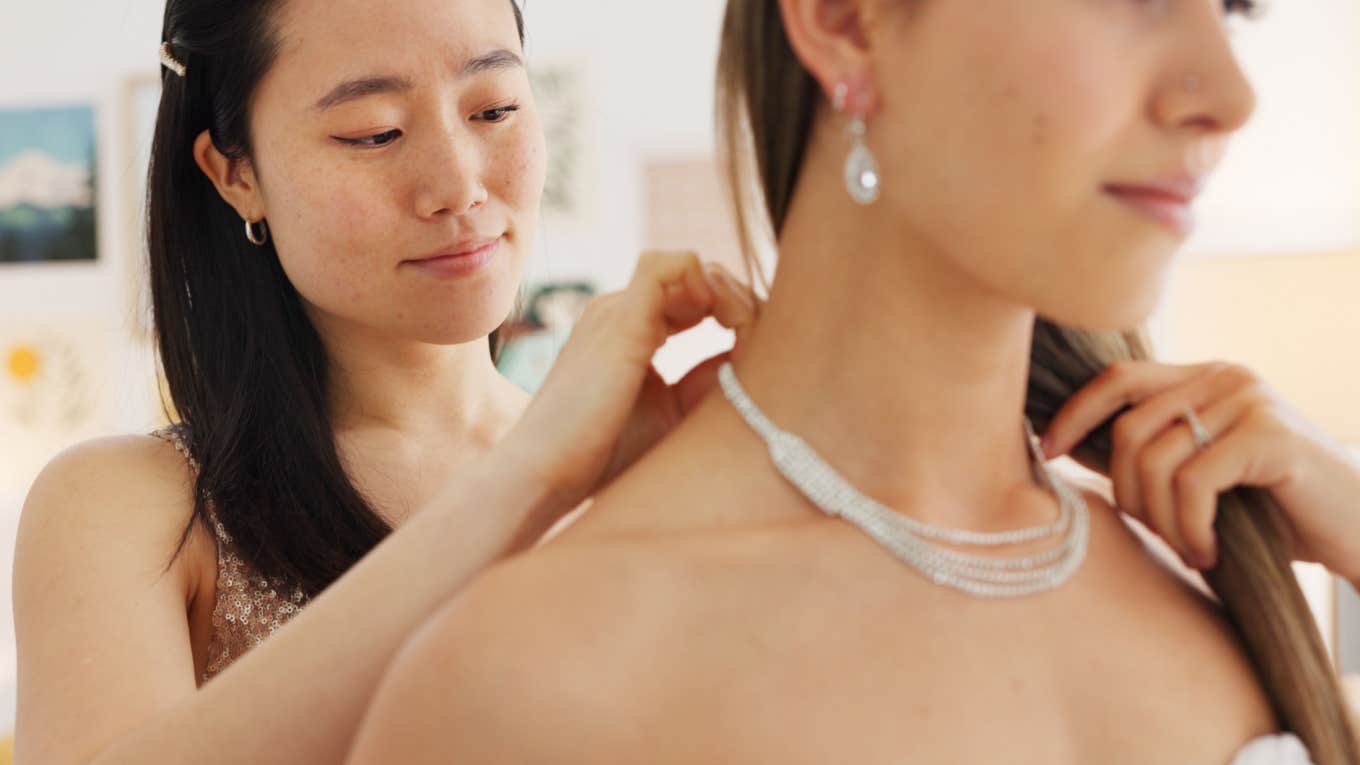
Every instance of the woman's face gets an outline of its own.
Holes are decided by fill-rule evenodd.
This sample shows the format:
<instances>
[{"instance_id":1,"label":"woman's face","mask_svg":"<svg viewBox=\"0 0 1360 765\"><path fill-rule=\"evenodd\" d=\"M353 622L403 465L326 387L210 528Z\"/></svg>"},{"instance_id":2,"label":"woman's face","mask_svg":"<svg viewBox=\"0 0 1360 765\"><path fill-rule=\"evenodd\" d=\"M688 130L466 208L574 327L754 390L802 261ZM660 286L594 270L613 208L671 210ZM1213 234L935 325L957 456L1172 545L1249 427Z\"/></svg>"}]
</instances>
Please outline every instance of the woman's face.
<instances>
[{"instance_id":1,"label":"woman's face","mask_svg":"<svg viewBox=\"0 0 1360 765\"><path fill-rule=\"evenodd\" d=\"M883 208L910 235L950 258L984 285L1057 321L1086 328L1128 328L1141 322L1155 307L1171 257L1189 231L1186 204L1218 162L1227 138L1247 121L1255 99L1230 49L1222 0L1010 0L983 3L961 0L884 0L890 7L868 33L879 108L870 118L868 141L881 163Z\"/></svg>"},{"instance_id":2,"label":"woman's face","mask_svg":"<svg viewBox=\"0 0 1360 765\"><path fill-rule=\"evenodd\" d=\"M364 0L288 0L276 21L281 46L276 62L260 84L251 106L252 170L257 178L260 202L284 270L321 328L354 327L427 343L450 344L473 341L494 331L511 310L526 255L531 249L545 173L544 138L535 110L510 0L404 0L376 5Z\"/></svg>"}]
</instances>

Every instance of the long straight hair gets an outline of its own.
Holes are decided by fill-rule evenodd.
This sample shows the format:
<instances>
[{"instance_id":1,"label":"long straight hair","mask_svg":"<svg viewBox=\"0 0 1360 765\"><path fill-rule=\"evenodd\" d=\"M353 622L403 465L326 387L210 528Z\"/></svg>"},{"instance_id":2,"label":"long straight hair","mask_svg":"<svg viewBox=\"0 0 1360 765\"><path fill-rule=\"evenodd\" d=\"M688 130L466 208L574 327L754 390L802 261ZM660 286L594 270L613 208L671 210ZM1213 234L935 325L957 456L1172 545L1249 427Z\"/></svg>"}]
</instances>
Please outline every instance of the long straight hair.
<instances>
[{"instance_id":1,"label":"long straight hair","mask_svg":"<svg viewBox=\"0 0 1360 765\"><path fill-rule=\"evenodd\" d=\"M193 144L206 129L217 151L232 159L249 159L252 149L248 117L256 87L276 60L280 42L274 24L281 0L167 0L161 37L188 72L182 77L164 68L149 171L147 239L155 333L172 409L199 469L195 481L193 516L181 536L175 556L181 552L195 524L210 521L209 507L247 560L264 576L286 580L311 596L324 590L392 531L351 481L337 452L328 401L328 357L296 291L284 273L272 241L259 247L246 242L244 223L194 161ZM522 44L524 24L519 6L511 0Z\"/></svg>"},{"instance_id":2,"label":"long straight hair","mask_svg":"<svg viewBox=\"0 0 1360 765\"><path fill-rule=\"evenodd\" d=\"M1360 759L1339 684L1283 546L1280 510L1266 491L1241 487L1219 496L1215 528L1221 546L1220 564L1205 575L1240 637L1280 721L1304 741L1317 765L1355 765ZM801 64L789 44L777 0L728 0L717 73L719 141L746 249L748 270L764 279L755 254L768 237L782 230L800 172L820 97L816 82ZM1037 429L1044 430L1063 403L1112 362L1152 358L1142 331L1103 333L1081 331L1038 318L1035 328L1025 410ZM1113 417L1077 446L1074 457L1108 474Z\"/></svg>"}]
</instances>

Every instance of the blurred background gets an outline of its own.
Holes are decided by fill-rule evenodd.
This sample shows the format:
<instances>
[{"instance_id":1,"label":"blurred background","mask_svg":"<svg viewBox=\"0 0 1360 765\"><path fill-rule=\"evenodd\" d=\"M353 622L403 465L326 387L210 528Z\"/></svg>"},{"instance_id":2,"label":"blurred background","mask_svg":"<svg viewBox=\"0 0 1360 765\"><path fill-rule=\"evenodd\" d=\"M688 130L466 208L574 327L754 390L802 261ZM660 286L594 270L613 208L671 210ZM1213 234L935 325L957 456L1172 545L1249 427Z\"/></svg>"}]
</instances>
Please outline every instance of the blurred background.
<instances>
[{"instance_id":1,"label":"blurred background","mask_svg":"<svg viewBox=\"0 0 1360 765\"><path fill-rule=\"evenodd\" d=\"M157 57L163 0L47 0L7 4L0 30L0 733L11 729L14 709L14 651L9 589L14 533L25 493L42 466L59 450L88 437L153 430L162 420L143 288L142 189L159 78ZM1201 227L1189 245L1153 328L1162 356L1170 360L1229 359L1253 366L1323 428L1347 444L1360 448L1360 110L1360 5L1353 0L1275 2L1262 22L1241 26L1235 44L1258 90L1260 105L1201 204ZM584 294L621 287L639 250L652 247L693 249L735 267L738 251L712 155L712 75L724 0L531 0L526 8L531 66L547 130L552 161L539 247L525 279L526 315L514 324L506 373L529 389L540 379ZM1360 607L1348 586L1337 587L1323 572L1299 567L1308 595L1345 671L1360 672ZM730 341L720 329L707 324L667 345L657 361L669 378Z\"/></svg>"}]
</instances>

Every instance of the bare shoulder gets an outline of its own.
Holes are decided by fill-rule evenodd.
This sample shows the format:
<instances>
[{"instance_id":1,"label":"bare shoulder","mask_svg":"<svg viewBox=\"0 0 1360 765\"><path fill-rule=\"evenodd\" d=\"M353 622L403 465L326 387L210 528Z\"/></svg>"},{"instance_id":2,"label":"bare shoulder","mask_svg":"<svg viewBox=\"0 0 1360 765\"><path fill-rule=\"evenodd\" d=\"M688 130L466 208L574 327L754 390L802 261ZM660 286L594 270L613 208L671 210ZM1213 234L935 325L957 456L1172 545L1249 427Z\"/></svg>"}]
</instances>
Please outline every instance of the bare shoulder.
<instances>
[{"instance_id":1,"label":"bare shoulder","mask_svg":"<svg viewBox=\"0 0 1360 765\"><path fill-rule=\"evenodd\" d=\"M1166 693L1188 705L1214 711L1199 713L1206 733L1215 724L1234 735L1269 733L1272 717L1256 674L1220 602L1198 572L1186 567L1163 540L1113 507L1103 496L1087 495L1092 521L1091 551L1087 564L1096 587L1092 593L1117 604L1116 612L1109 615L1110 620L1129 616L1121 628L1122 654L1131 665L1172 669L1168 682L1185 683Z\"/></svg>"},{"instance_id":2,"label":"bare shoulder","mask_svg":"<svg viewBox=\"0 0 1360 765\"><path fill-rule=\"evenodd\" d=\"M655 707L649 669L670 652L667 645L693 621L679 556L649 539L582 543L545 548L492 568L449 603L409 640L390 669L361 729L350 763L467 761L489 763L622 761L642 747L640 718Z\"/></svg>"},{"instance_id":3,"label":"bare shoulder","mask_svg":"<svg viewBox=\"0 0 1360 765\"><path fill-rule=\"evenodd\" d=\"M62 452L47 465L30 489L21 520L21 537L44 537L50 533L64 534L81 533L97 538L102 534L113 534L115 538L126 538L134 532L177 536L182 531L192 509L192 473L184 457L169 443L153 436L127 435L86 441Z\"/></svg>"},{"instance_id":4,"label":"bare shoulder","mask_svg":"<svg viewBox=\"0 0 1360 765\"><path fill-rule=\"evenodd\" d=\"M20 587L68 579L83 570L95 576L112 574L99 566L115 567L122 576L150 584L161 582L193 513L193 471L174 445L152 436L130 435L91 440L64 450L45 467L30 489L21 514L16 547L15 572L16 598ZM206 527L194 527L180 556L173 559L169 581L188 600L198 585L198 576L216 548Z\"/></svg>"},{"instance_id":5,"label":"bare shoulder","mask_svg":"<svg viewBox=\"0 0 1360 765\"><path fill-rule=\"evenodd\" d=\"M24 756L35 761L86 761L103 746L195 689L194 659L186 635L186 613L199 584L207 531L192 535L181 556L171 559L192 513L190 468L172 445L148 436L126 436L86 442L61 453L36 479L22 511L15 554L13 602L19 663L18 738ZM111 709L106 700L115 696L120 702Z\"/></svg>"},{"instance_id":6,"label":"bare shoulder","mask_svg":"<svg viewBox=\"0 0 1360 765\"><path fill-rule=\"evenodd\" d=\"M1125 569L1134 566L1155 572L1160 579L1191 594L1193 600L1203 606L1217 609L1217 602L1199 573L1185 566L1171 547L1153 532L1115 507L1107 495L1099 491L1083 490L1083 494L1093 519L1093 530L1099 532L1102 527L1108 527L1107 542L1111 549L1102 550L1103 554L1111 555L1116 562L1125 564Z\"/></svg>"}]
</instances>

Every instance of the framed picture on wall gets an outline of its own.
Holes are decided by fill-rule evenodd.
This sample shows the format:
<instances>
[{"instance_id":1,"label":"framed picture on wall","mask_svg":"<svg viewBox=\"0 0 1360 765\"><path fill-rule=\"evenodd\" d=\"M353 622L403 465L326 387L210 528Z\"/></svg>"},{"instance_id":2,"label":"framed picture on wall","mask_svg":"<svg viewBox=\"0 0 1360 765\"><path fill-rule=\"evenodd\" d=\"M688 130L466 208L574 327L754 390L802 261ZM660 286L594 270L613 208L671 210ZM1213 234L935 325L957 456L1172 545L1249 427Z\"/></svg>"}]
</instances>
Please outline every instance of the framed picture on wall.
<instances>
[{"instance_id":1,"label":"framed picture on wall","mask_svg":"<svg viewBox=\"0 0 1360 765\"><path fill-rule=\"evenodd\" d=\"M534 61L530 70L531 82L548 149L546 178L541 207L544 220L585 224L596 212L597 167L595 147L593 143L594 127L591 123L592 91L589 64L584 60Z\"/></svg>"},{"instance_id":2,"label":"framed picture on wall","mask_svg":"<svg viewBox=\"0 0 1360 765\"><path fill-rule=\"evenodd\" d=\"M0 110L0 264L96 260L96 148L94 109L85 105L68 107Z\"/></svg>"},{"instance_id":3,"label":"framed picture on wall","mask_svg":"<svg viewBox=\"0 0 1360 765\"><path fill-rule=\"evenodd\" d=\"M120 142L122 156L117 163L120 187L124 201L121 218L126 256L124 276L128 284L127 293L130 297L131 326L136 339L150 342L152 328L148 287L149 278L145 237L147 220L147 177L161 90L160 77L147 74L133 77L125 81L120 124L123 136Z\"/></svg>"}]
</instances>

